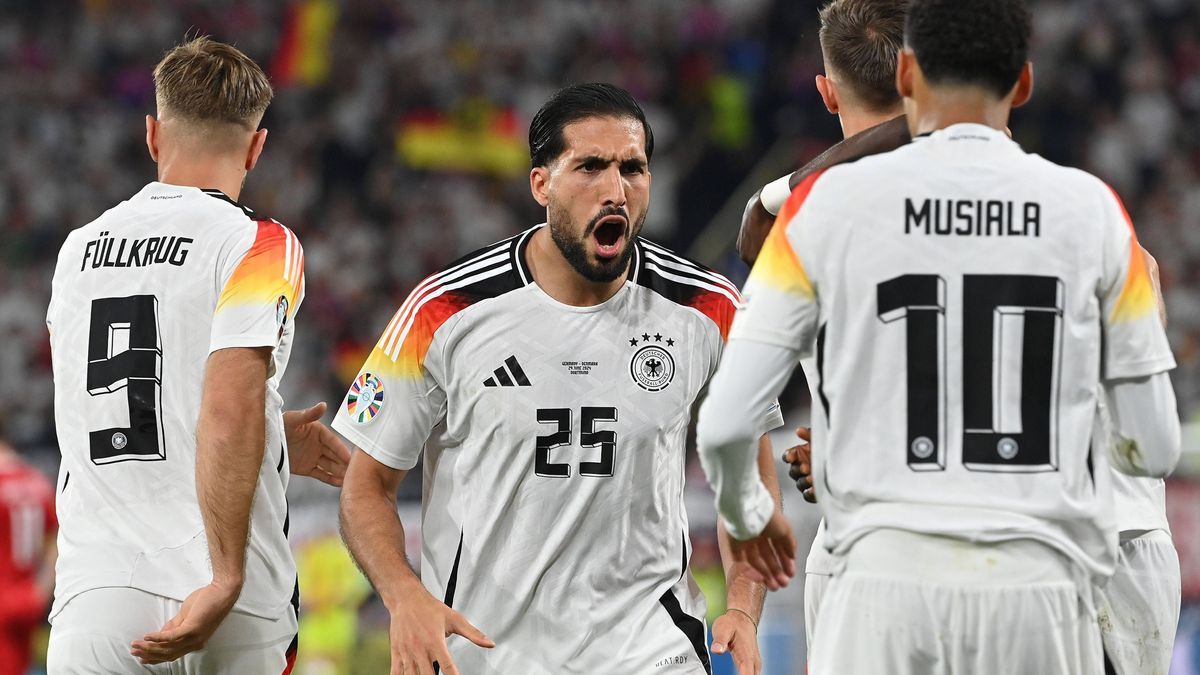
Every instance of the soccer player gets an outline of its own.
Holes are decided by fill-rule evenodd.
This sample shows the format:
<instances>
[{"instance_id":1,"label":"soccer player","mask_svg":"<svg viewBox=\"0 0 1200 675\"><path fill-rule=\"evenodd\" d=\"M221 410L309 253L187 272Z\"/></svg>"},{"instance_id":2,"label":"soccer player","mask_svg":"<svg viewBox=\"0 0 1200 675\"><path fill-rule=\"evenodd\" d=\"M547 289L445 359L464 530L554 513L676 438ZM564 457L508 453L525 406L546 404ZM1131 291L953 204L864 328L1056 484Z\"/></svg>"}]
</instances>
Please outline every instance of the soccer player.
<instances>
[{"instance_id":1,"label":"soccer player","mask_svg":"<svg viewBox=\"0 0 1200 675\"><path fill-rule=\"evenodd\" d=\"M59 254L47 316L53 356L56 424L62 459L58 486L59 556L48 660L50 674L152 672L143 665L180 659L175 673L280 673L290 670L295 654L297 588L294 563L286 540L290 453L299 471L337 483L341 459L318 422L322 404L292 417L287 434L277 387L291 355L295 314L304 296L304 256L296 235L277 222L256 215L237 201L246 176L260 157L268 131L257 127L273 93L261 68L234 47L201 37L170 50L154 70L158 118L146 116L146 144L158 168L158 180L68 236ZM289 450L284 434L297 442Z\"/></svg>"},{"instance_id":2,"label":"soccer player","mask_svg":"<svg viewBox=\"0 0 1200 675\"><path fill-rule=\"evenodd\" d=\"M704 600L689 574L689 527L683 501L685 447L691 407L709 382L740 296L730 281L638 236L648 210L653 135L642 110L626 91L607 84L582 84L558 91L535 116L530 127L531 193L547 211L547 223L466 256L418 285L391 320L337 413L333 427L356 444L340 506L344 538L391 612L392 674L432 674L434 661L446 673L709 673ZM714 633L746 674L758 672L755 629L764 589L749 582L746 564L730 568L728 607ZM395 502L396 489L424 451L421 579L409 568ZM759 458L764 512L778 511L768 442L760 438ZM762 433L782 423L777 406L766 402L747 424ZM794 568L793 554L772 558L769 585L783 585ZM761 551L735 541L733 554L758 561ZM452 632L470 640L445 640Z\"/></svg>"},{"instance_id":3,"label":"soccer player","mask_svg":"<svg viewBox=\"0 0 1200 675\"><path fill-rule=\"evenodd\" d=\"M830 113L838 114L846 138L798 171L765 186L747 205L738 239L739 254L752 265L779 210L795 185L818 170L898 148L911 140L895 78L896 56L902 43L906 0L835 0L820 11L820 39L827 75L817 75L817 87ZM1114 673L1131 675L1149 669L1168 670L1179 613L1180 571L1165 512L1165 486L1161 479L1132 477L1114 471L1114 501L1122 545L1114 578L1101 585L1101 620L1106 656ZM835 567L834 562L821 544L824 528L822 522L805 563L805 632L811 650L818 607L826 584ZM783 459L791 464L790 474L809 501L814 500L806 446L790 448ZM1163 321L1165 312L1158 280L1158 266L1151 254L1143 249ZM802 364L809 373L816 367L810 360Z\"/></svg>"},{"instance_id":4,"label":"soccer player","mask_svg":"<svg viewBox=\"0 0 1200 675\"><path fill-rule=\"evenodd\" d=\"M752 197L746 209L738 239L739 255L752 266L775 218L794 185L813 173L833 166L901 147L911 141L901 97L896 89L895 76L897 55L903 44L904 21L908 0L835 0L821 9L819 38L825 65L825 74L816 76L816 87L829 113L838 115L845 139L820 155L798 171L770 183ZM822 545L825 526L822 520L805 562L804 605L806 642L811 653L818 611L826 586L836 567L834 559ZM811 486L800 466L804 446L789 448L783 459L793 465L789 473L811 500ZM807 358L802 366L807 374L815 371L815 362ZM806 440L810 430L801 429L802 438Z\"/></svg>"},{"instance_id":5,"label":"soccer player","mask_svg":"<svg viewBox=\"0 0 1200 675\"><path fill-rule=\"evenodd\" d=\"M30 665L33 633L44 621L52 587L55 552L54 538L57 530L53 485L36 469L21 459L14 448L5 441L2 417L0 420L0 673L24 674Z\"/></svg>"},{"instance_id":6,"label":"soccer player","mask_svg":"<svg viewBox=\"0 0 1200 675\"><path fill-rule=\"evenodd\" d=\"M1103 447L1092 448L1090 438L1102 381L1121 442L1110 455L1119 470L1152 477L1168 474L1179 454L1179 425L1167 371L1174 365L1156 310L1152 282L1128 218L1116 195L1098 179L1025 153L1003 133L1011 108L1029 98L1033 71L1025 60L1031 25L1028 9L1020 0L916 0L910 7L896 79L916 142L895 151L817 173L803 181L787 202L751 273L748 310L738 320L699 422L701 454L723 504L740 488L726 474L744 475L750 434L738 415L778 393L799 356L816 358L814 479L827 521L826 543L838 557L839 570L822 605L811 664L813 673L1095 672L1103 668L1091 586L1111 573L1116 553L1110 487ZM727 520L764 519L766 510L749 505L721 513Z\"/></svg>"}]
</instances>

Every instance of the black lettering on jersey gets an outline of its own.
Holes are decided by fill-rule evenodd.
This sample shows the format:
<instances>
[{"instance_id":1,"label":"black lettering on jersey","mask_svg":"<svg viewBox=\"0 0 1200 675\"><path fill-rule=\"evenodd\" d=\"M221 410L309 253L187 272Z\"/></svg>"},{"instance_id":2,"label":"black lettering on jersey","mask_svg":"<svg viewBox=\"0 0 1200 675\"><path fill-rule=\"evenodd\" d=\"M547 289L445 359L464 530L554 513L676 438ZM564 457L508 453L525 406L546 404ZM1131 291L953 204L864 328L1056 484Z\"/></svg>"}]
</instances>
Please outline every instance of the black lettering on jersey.
<instances>
[{"instance_id":1,"label":"black lettering on jersey","mask_svg":"<svg viewBox=\"0 0 1200 675\"><path fill-rule=\"evenodd\" d=\"M193 239L188 237L160 236L137 239L117 239L110 237L108 231L103 231L98 238L87 243L82 257L80 271L87 269L145 267L150 265L168 263L174 266L182 266L186 261Z\"/></svg>"},{"instance_id":2,"label":"black lettering on jersey","mask_svg":"<svg viewBox=\"0 0 1200 675\"><path fill-rule=\"evenodd\" d=\"M1040 204L1033 202L1024 202L1019 220L1013 201L990 200L924 199L918 204L911 199L905 199L905 234L976 236L1040 237Z\"/></svg>"}]
</instances>

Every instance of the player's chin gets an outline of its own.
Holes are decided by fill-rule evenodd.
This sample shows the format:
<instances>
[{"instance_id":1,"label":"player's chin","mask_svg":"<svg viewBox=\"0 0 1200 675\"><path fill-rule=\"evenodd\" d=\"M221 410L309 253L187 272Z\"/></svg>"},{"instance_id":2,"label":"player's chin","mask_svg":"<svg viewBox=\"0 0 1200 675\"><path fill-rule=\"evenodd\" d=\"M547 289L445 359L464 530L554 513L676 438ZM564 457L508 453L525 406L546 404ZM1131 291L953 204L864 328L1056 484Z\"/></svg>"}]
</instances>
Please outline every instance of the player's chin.
<instances>
[{"instance_id":1,"label":"player's chin","mask_svg":"<svg viewBox=\"0 0 1200 675\"><path fill-rule=\"evenodd\" d=\"M602 251L593 249L590 256L591 260L592 275L597 280L609 281L614 280L624 273L627 261L626 248L622 246L614 251Z\"/></svg>"}]
</instances>

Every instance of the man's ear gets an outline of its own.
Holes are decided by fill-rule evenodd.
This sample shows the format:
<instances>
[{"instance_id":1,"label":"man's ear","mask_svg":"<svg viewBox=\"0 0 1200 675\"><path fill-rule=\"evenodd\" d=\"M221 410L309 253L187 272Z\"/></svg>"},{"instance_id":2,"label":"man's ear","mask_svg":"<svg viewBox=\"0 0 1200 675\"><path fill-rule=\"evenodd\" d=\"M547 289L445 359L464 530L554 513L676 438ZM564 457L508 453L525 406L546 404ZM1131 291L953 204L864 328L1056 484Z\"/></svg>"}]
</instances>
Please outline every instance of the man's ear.
<instances>
[{"instance_id":1,"label":"man's ear","mask_svg":"<svg viewBox=\"0 0 1200 675\"><path fill-rule=\"evenodd\" d=\"M903 98L912 98L914 91L914 81L916 74L915 70L919 68L916 59L915 53L910 47L905 47L899 52L897 61L896 82L897 91Z\"/></svg>"},{"instance_id":2,"label":"man's ear","mask_svg":"<svg viewBox=\"0 0 1200 675\"><path fill-rule=\"evenodd\" d=\"M1033 70L1032 62L1026 61L1022 68L1017 82L1014 87L1012 106L1014 108L1020 107L1029 101L1032 95L1034 83Z\"/></svg>"},{"instance_id":3,"label":"man's ear","mask_svg":"<svg viewBox=\"0 0 1200 675\"><path fill-rule=\"evenodd\" d=\"M550 199L549 191L550 173L548 167L540 166L532 169L530 175L530 185L531 193L534 198L540 205L544 207L548 206Z\"/></svg>"},{"instance_id":4,"label":"man's ear","mask_svg":"<svg viewBox=\"0 0 1200 675\"><path fill-rule=\"evenodd\" d=\"M822 74L818 74L815 78L816 87L829 113L836 115L840 113L840 106L838 90L835 81Z\"/></svg>"},{"instance_id":5,"label":"man's ear","mask_svg":"<svg viewBox=\"0 0 1200 675\"><path fill-rule=\"evenodd\" d=\"M146 146L153 161L157 163L159 155L158 145L159 137L159 122L151 115L146 115L145 119L146 127Z\"/></svg>"},{"instance_id":6,"label":"man's ear","mask_svg":"<svg viewBox=\"0 0 1200 675\"><path fill-rule=\"evenodd\" d=\"M264 148L268 132L264 127L255 132L252 136L251 144L248 150L244 167L246 171L252 170L255 166Z\"/></svg>"}]
</instances>

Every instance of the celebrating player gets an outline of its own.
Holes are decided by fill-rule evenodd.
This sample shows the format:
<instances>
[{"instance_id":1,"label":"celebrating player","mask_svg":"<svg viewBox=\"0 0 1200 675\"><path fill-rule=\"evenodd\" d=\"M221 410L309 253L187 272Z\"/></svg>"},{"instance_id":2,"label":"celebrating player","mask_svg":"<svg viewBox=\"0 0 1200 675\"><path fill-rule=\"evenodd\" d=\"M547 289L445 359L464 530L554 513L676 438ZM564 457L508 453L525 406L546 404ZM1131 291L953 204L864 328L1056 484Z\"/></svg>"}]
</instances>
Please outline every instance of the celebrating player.
<instances>
[{"instance_id":1,"label":"celebrating player","mask_svg":"<svg viewBox=\"0 0 1200 675\"><path fill-rule=\"evenodd\" d=\"M277 222L257 216L237 202L244 180L261 154L268 132L257 127L273 94L264 72L236 48L201 37L169 51L154 71L158 117L146 117L146 142L160 179L71 234L60 251L47 318L53 354L56 423L62 458L58 488L59 557L48 661L50 674L148 672L142 665L181 659L181 673L279 673L290 669L296 650L296 572L286 537L288 467L337 484L348 456L317 419L324 405L289 415L286 431L277 387L289 360L295 315L304 295L304 256L296 236Z\"/></svg>"},{"instance_id":2,"label":"celebrating player","mask_svg":"<svg viewBox=\"0 0 1200 675\"><path fill-rule=\"evenodd\" d=\"M739 295L728 280L638 236L648 210L652 132L639 105L623 90L603 83L563 88L536 115L530 127L531 194L547 211L547 223L468 255L420 284L396 313L351 388L333 426L362 449L352 457L342 500L342 526L349 547L391 611L392 674L432 674L434 661L446 673L709 673L703 600L688 571L690 548L683 499L685 444L691 408L715 368ZM746 674L758 672L755 629L764 591L750 582L746 565L730 567L728 607L715 632ZM424 451L421 580L405 560L403 531L395 509L396 489ZM762 438L754 477L762 514L778 510L768 444ZM782 423L777 406L767 403L745 423L761 433ZM782 586L793 571L793 552L771 559L770 586ZM734 544L741 559L757 560L764 551ZM445 640L452 632L470 640Z\"/></svg>"},{"instance_id":3,"label":"celebrating player","mask_svg":"<svg viewBox=\"0 0 1200 675\"><path fill-rule=\"evenodd\" d=\"M814 172L867 156L893 150L906 144L911 140L895 78L897 54L902 46L905 16L908 0L834 0L820 11L819 37L825 65L825 75L816 75L816 87L829 112L838 115L845 139L793 174L775 180L753 196L747 206L738 239L739 254L752 266L775 218L791 191L791 186ZM826 587L836 568L835 561L822 544L825 528L822 520L805 562L804 606L806 642L811 653L818 610ZM803 445L788 449L784 459L793 465L790 473L802 489L812 489L808 477L800 472L801 455L806 449ZM815 362L807 358L802 365L806 374L815 372ZM805 441L809 431L805 428L802 432Z\"/></svg>"},{"instance_id":4,"label":"celebrating player","mask_svg":"<svg viewBox=\"0 0 1200 675\"><path fill-rule=\"evenodd\" d=\"M817 87L829 111L838 115L846 138L798 171L766 186L748 203L738 241L740 254L752 265L790 189L818 170L898 148L911 140L894 76L896 56L902 43L906 0L835 0L820 11L820 37L827 75L817 75ZM1161 479L1137 478L1113 472L1114 500L1121 543L1115 577L1099 586L1105 654L1117 675L1132 675L1148 669L1168 670L1179 616L1180 588L1179 563L1165 515L1165 486ZM805 628L810 650L820 601L835 564L822 545L824 526L822 521L806 561L805 602ZM785 456L797 485L812 499L812 486L806 445L789 449ZM1143 249L1161 312L1165 318L1155 259ZM815 365L809 360L803 364L806 372L813 372Z\"/></svg>"},{"instance_id":5,"label":"celebrating player","mask_svg":"<svg viewBox=\"0 0 1200 675\"><path fill-rule=\"evenodd\" d=\"M1115 555L1109 474L1089 445L1100 381L1111 400L1116 431L1124 440L1111 455L1118 469L1139 475L1166 475L1179 455L1179 426L1167 372L1174 364L1155 306L1152 282L1126 213L1112 190L1092 177L1025 153L1003 133L1011 108L1029 98L1033 73L1025 58L1030 31L1029 10L1019 0L917 0L911 4L896 79L916 142L899 150L813 174L789 198L748 282L749 307L734 325L732 340L700 418L701 455L720 496L740 489L726 474L744 475L750 433L738 416L779 392L798 356L815 358L815 484L828 521L826 543L841 559L818 618L812 673L1095 672L1102 669L1099 632L1091 609L1092 583L1111 573ZM761 522L767 511L750 504L721 514Z\"/></svg>"}]
</instances>

